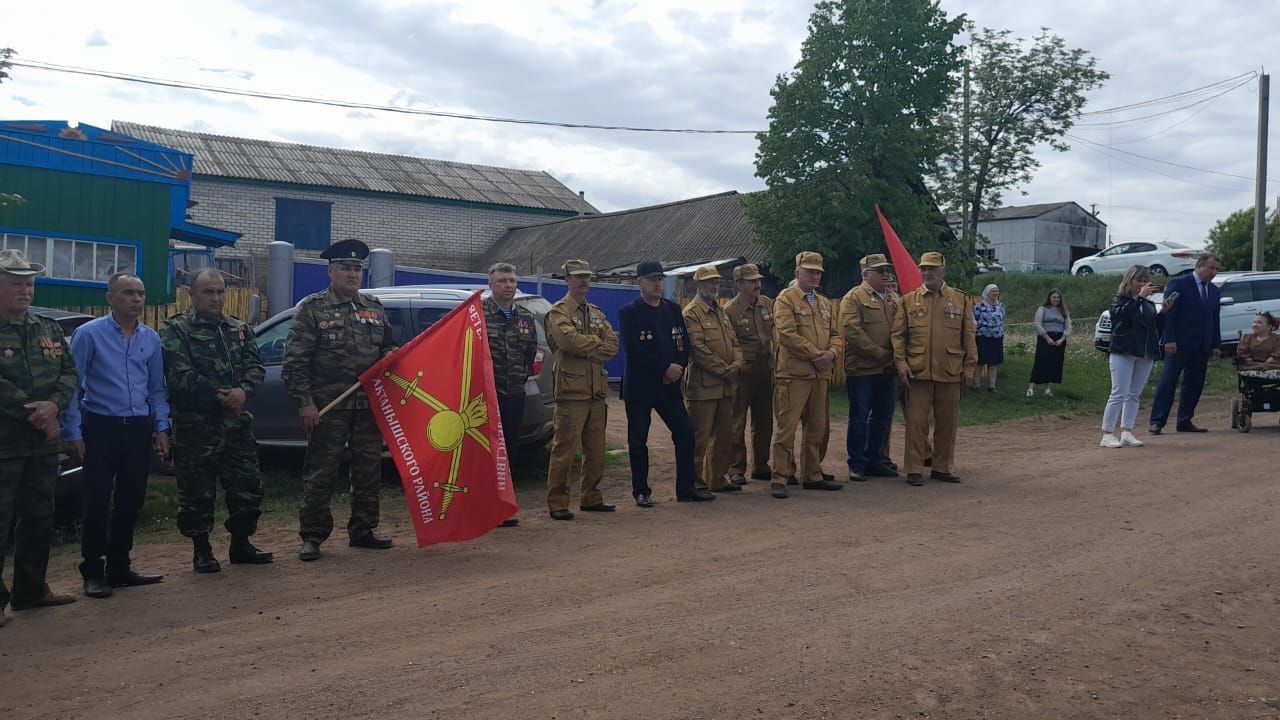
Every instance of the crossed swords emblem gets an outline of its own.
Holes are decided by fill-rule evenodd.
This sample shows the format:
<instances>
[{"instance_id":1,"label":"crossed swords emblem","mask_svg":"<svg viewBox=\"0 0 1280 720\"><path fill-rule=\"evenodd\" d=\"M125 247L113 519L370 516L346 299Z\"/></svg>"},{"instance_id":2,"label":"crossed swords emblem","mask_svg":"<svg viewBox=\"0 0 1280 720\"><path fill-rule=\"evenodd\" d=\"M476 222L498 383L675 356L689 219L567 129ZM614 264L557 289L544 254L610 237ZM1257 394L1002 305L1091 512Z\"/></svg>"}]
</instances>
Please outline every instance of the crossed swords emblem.
<instances>
[{"instance_id":1,"label":"crossed swords emblem","mask_svg":"<svg viewBox=\"0 0 1280 720\"><path fill-rule=\"evenodd\" d=\"M411 396L437 411L428 422L426 431L429 442L439 451L452 453L450 471L446 482L433 482L433 487L443 489L444 493L440 509L440 519L444 520L457 493L468 494L470 488L456 484L464 441L468 436L487 452L491 452L489 440L480 430L487 422L487 403L482 393L469 398L472 375L472 361L474 349L474 333L469 330L464 336L463 351L463 371L459 404L459 409L455 410L417 386L424 375L420 370L413 379L407 379L390 372L384 372L384 376L405 392L399 404L406 405Z\"/></svg>"}]
</instances>

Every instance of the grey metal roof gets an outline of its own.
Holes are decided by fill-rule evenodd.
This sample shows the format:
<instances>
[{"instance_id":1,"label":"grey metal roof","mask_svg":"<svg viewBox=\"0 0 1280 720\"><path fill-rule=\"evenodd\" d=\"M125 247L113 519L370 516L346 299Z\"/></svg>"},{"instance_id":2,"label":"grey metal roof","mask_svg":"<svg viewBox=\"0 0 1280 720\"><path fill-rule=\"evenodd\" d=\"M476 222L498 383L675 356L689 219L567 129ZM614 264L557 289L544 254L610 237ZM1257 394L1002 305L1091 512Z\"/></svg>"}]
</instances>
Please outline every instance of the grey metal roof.
<instances>
[{"instance_id":1,"label":"grey metal roof","mask_svg":"<svg viewBox=\"0 0 1280 720\"><path fill-rule=\"evenodd\" d=\"M1073 201L1048 203L1018 206L1007 206L983 212L980 218L980 222L1020 219L1035 218L1069 205L1076 205L1084 214L1089 215L1088 211ZM958 214L952 213L947 216L947 223L954 225L960 224L961 220ZM1102 221L1098 220L1099 224L1106 225Z\"/></svg>"},{"instance_id":2,"label":"grey metal roof","mask_svg":"<svg viewBox=\"0 0 1280 720\"><path fill-rule=\"evenodd\" d=\"M670 264L701 262L714 258L743 258L748 262L763 263L768 253L747 219L740 195L735 191L660 205L604 214L590 215L511 229L475 262L473 270L483 272L495 261L515 264L520 274L533 274L541 264L545 274L559 274L561 264L569 258L586 260L595 269L614 268L648 259Z\"/></svg>"},{"instance_id":3,"label":"grey metal roof","mask_svg":"<svg viewBox=\"0 0 1280 720\"><path fill-rule=\"evenodd\" d=\"M598 211L545 171L520 170L421 158L216 135L149 126L125 121L112 121L112 131L193 154L195 175L390 193L530 208L593 213Z\"/></svg>"}]
</instances>

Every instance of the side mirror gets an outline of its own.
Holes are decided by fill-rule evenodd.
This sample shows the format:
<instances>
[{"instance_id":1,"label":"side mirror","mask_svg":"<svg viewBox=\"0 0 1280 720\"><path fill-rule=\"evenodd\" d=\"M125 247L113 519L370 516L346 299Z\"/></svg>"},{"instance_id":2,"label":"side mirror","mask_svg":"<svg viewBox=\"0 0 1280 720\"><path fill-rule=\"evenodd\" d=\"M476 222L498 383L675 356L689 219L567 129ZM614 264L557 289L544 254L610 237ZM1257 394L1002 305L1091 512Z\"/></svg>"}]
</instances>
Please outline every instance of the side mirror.
<instances>
[{"instance_id":1,"label":"side mirror","mask_svg":"<svg viewBox=\"0 0 1280 720\"><path fill-rule=\"evenodd\" d=\"M1230 297L1220 297L1220 306L1226 306L1233 305L1235 302L1234 298Z\"/></svg>"}]
</instances>

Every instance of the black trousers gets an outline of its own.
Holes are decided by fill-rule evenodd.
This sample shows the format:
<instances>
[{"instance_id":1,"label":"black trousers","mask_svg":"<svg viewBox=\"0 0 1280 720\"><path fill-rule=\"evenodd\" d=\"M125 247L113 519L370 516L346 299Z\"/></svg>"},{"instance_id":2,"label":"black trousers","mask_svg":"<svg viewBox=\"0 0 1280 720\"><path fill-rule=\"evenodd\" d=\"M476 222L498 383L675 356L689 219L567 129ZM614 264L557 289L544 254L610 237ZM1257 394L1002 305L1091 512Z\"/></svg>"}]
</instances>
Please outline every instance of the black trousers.
<instances>
[{"instance_id":1,"label":"black trousers","mask_svg":"<svg viewBox=\"0 0 1280 720\"><path fill-rule=\"evenodd\" d=\"M149 417L111 417L85 413L81 422L85 453L82 475L84 486L81 575L86 578L104 576L104 557L106 562L105 571L113 574L128 571L136 522L145 499L153 442L154 421Z\"/></svg>"},{"instance_id":2,"label":"black trousers","mask_svg":"<svg viewBox=\"0 0 1280 720\"><path fill-rule=\"evenodd\" d=\"M625 403L628 426L628 447L633 489L633 496L653 494L648 483L649 465L649 456L647 444L652 414L655 410L671 432L676 462L676 495L678 499L689 498L695 491L694 454L694 429L680 390L680 384L676 383L665 386L657 392L636 398L628 398Z\"/></svg>"},{"instance_id":3,"label":"black trousers","mask_svg":"<svg viewBox=\"0 0 1280 720\"><path fill-rule=\"evenodd\" d=\"M523 393L518 395L506 396L498 395L498 404L502 430L509 458L515 455L519 440L519 432L522 421L526 399Z\"/></svg>"}]
</instances>

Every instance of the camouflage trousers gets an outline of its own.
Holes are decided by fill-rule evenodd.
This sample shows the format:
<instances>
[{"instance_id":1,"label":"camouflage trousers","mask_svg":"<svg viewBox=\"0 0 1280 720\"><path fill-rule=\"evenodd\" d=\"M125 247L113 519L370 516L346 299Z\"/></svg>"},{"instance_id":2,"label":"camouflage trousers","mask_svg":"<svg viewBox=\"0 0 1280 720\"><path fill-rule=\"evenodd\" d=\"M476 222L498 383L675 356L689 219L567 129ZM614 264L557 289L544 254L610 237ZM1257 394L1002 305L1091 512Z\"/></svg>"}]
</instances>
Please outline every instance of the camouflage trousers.
<instances>
[{"instance_id":1,"label":"camouflage trousers","mask_svg":"<svg viewBox=\"0 0 1280 720\"><path fill-rule=\"evenodd\" d=\"M58 458L56 454L0 459L0 578L3 574L5 559L9 549L9 536L15 525L13 592L0 580L0 613L11 598L35 601L46 592L45 580L53 531L54 502Z\"/></svg>"},{"instance_id":2,"label":"camouflage trousers","mask_svg":"<svg viewBox=\"0 0 1280 720\"><path fill-rule=\"evenodd\" d=\"M322 542L332 533L333 520L330 504L335 489L350 487L351 516L348 525L349 537L357 537L377 527L379 520L379 491L381 480L381 461L382 439L371 411L367 408L348 410L333 410L323 416L309 438L303 474L303 495L299 518L301 539ZM350 450L350 471L349 480L339 478L339 470L348 446Z\"/></svg>"},{"instance_id":3,"label":"camouflage trousers","mask_svg":"<svg viewBox=\"0 0 1280 720\"><path fill-rule=\"evenodd\" d=\"M211 422L206 416L192 413L179 413L173 418L174 438L172 452L176 470L180 504L177 519L179 531L186 537L209 534L213 527L217 485L221 482L228 514L224 526L232 536L249 537L256 531L264 489L258 463L257 446L252 430L252 417L248 412L236 417L224 417L221 422Z\"/></svg>"}]
</instances>

